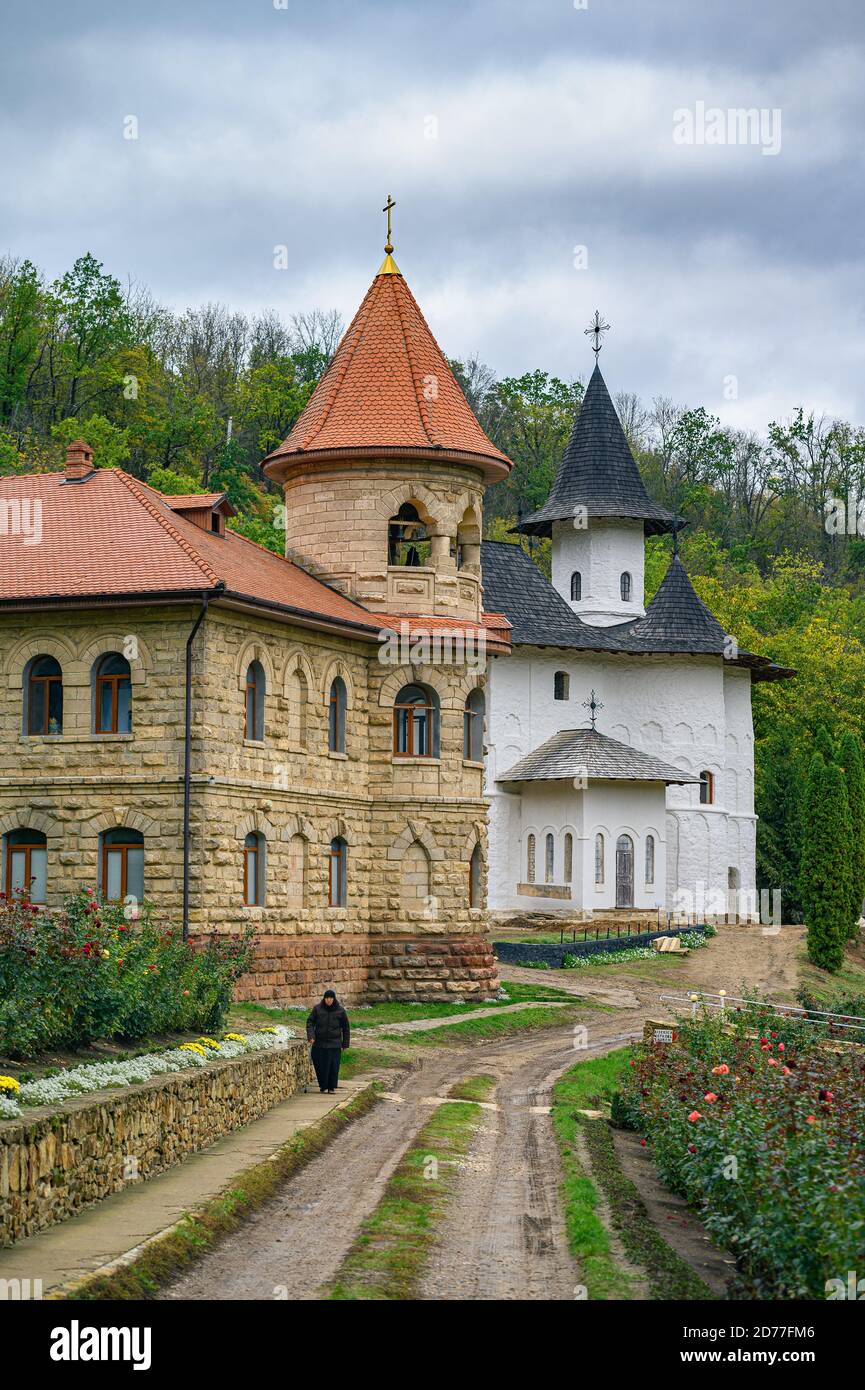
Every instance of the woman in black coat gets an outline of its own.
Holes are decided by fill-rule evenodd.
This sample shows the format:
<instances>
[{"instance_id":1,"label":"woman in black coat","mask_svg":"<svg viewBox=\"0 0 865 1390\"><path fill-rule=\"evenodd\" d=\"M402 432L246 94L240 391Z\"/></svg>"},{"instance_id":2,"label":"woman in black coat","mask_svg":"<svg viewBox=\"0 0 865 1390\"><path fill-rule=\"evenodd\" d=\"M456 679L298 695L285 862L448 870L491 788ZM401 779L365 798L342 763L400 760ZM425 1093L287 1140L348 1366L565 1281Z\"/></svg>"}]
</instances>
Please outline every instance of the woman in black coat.
<instances>
[{"instance_id":1,"label":"woman in black coat","mask_svg":"<svg viewBox=\"0 0 865 1390\"><path fill-rule=\"evenodd\" d=\"M321 1092L336 1093L342 1051L350 1046L350 1027L347 1014L331 988L324 992L321 1002L312 1008L306 1023L307 1040L311 1045L311 1058Z\"/></svg>"}]
</instances>

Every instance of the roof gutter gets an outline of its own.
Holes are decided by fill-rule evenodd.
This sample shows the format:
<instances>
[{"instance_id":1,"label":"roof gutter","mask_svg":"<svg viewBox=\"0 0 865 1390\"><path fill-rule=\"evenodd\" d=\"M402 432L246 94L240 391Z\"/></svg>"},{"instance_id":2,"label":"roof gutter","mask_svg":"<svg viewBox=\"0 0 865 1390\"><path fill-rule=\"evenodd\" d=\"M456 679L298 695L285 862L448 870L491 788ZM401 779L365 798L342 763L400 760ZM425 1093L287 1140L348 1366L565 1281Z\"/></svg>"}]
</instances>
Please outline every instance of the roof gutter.
<instances>
[{"instance_id":1,"label":"roof gutter","mask_svg":"<svg viewBox=\"0 0 865 1390\"><path fill-rule=\"evenodd\" d=\"M201 595L201 608L186 640L185 665L185 705L184 760L183 823L183 873L182 906L182 939L186 942L189 938L190 835L191 752L192 682L192 665L193 643L207 612L210 594L205 590Z\"/></svg>"}]
</instances>

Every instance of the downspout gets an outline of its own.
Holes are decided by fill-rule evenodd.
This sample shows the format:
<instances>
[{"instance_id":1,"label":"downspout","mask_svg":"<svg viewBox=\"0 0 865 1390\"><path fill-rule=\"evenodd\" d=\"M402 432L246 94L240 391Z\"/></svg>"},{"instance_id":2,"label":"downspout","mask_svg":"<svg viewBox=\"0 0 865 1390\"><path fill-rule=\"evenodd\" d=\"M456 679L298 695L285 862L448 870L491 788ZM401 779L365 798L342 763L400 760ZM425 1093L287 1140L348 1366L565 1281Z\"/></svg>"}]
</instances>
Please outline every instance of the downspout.
<instances>
[{"instance_id":1,"label":"downspout","mask_svg":"<svg viewBox=\"0 0 865 1390\"><path fill-rule=\"evenodd\" d=\"M183 837L183 884L182 937L185 942L189 940L189 891L190 869L190 803L191 781L191 726L192 704L192 648L195 637L207 613L209 598L209 593L203 592L201 609L187 639L185 662L185 725L184 770Z\"/></svg>"}]
</instances>

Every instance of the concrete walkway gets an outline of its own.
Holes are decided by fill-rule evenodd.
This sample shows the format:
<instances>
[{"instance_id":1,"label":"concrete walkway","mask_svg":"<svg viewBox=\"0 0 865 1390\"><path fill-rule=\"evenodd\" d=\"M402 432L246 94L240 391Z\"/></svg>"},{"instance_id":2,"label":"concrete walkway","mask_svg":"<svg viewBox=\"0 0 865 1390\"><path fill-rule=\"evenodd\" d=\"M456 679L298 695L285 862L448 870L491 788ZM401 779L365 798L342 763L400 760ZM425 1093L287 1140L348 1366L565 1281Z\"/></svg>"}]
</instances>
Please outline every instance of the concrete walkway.
<instances>
[{"instance_id":1,"label":"concrete walkway","mask_svg":"<svg viewBox=\"0 0 865 1390\"><path fill-rule=\"evenodd\" d=\"M132 1184L72 1218L0 1251L0 1280L39 1280L43 1296L58 1285L69 1283L113 1261L174 1224L190 1209L219 1194L238 1173L268 1158L294 1135L338 1107L343 1107L371 1080L369 1074L341 1082L337 1095L298 1094L276 1106L254 1122L227 1135L208 1148L191 1155L181 1163L144 1183Z\"/></svg>"}]
</instances>

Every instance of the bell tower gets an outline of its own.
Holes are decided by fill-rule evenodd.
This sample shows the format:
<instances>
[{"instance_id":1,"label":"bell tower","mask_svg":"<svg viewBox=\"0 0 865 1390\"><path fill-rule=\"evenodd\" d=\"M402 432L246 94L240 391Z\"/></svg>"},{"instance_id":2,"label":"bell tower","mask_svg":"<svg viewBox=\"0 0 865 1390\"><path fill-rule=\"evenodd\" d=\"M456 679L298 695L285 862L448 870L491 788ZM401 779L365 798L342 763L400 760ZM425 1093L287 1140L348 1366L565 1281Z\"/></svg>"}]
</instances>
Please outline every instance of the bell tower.
<instances>
[{"instance_id":1,"label":"bell tower","mask_svg":"<svg viewBox=\"0 0 865 1390\"><path fill-rule=\"evenodd\" d=\"M286 554L311 564L320 577L376 611L479 620L481 609L480 546L484 487L507 476L511 462L486 438L395 261L389 226L384 260L321 381L286 440L265 461L264 472L284 487L286 508ZM388 197L387 218L395 204Z\"/></svg>"}]
</instances>

